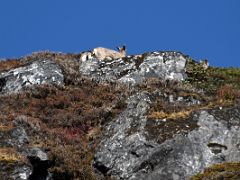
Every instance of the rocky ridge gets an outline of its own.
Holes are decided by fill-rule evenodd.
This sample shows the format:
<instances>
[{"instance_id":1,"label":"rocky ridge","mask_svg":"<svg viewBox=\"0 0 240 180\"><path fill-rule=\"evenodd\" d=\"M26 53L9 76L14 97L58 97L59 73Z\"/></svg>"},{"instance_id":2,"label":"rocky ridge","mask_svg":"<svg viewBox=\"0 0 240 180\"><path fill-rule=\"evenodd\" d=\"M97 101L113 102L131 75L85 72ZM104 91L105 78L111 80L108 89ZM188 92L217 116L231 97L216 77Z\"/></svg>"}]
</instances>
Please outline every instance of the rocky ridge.
<instances>
[{"instance_id":1,"label":"rocky ridge","mask_svg":"<svg viewBox=\"0 0 240 180\"><path fill-rule=\"evenodd\" d=\"M9 179L104 179L108 178L125 179L187 179L214 164L230 162L239 162L240 152L239 128L240 118L239 97L240 99L239 80L240 70L209 67L208 69L180 52L156 52L116 59L99 61L93 57L89 59L82 59L80 54L67 54L44 52L38 53L15 60L0 62L0 108L2 109L0 123L0 164L1 168L0 175ZM236 176L240 177L236 172Z\"/></svg>"}]
</instances>

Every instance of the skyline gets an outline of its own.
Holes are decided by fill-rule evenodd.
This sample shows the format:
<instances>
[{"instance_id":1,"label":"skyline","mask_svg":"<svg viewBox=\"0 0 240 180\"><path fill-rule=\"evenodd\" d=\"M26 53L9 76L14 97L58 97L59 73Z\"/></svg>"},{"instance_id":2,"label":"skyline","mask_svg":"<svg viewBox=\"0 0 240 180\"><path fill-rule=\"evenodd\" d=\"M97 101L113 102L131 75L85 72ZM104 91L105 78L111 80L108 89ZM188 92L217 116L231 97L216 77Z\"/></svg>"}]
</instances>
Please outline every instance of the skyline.
<instances>
[{"instance_id":1,"label":"skyline","mask_svg":"<svg viewBox=\"0 0 240 180\"><path fill-rule=\"evenodd\" d=\"M100 46L114 49L119 45L127 45L127 54L138 54L151 51L178 51L190 56L195 60L208 59L211 65L215 66L234 67L240 67L238 52L240 52L240 11L238 10L240 6L240 1L234 0L226 2L225 0L218 0L194 2L187 0L179 2L176 0L163 1L153 0L147 2L133 0L130 2L124 0L117 2L113 2L109 0L101 1L92 0L85 2L58 0L35 2L28 0L14 2L14 0L0 3L0 59L7 58L18 58L32 53L33 52L49 50L50 51L68 53L79 53Z\"/></svg>"}]
</instances>

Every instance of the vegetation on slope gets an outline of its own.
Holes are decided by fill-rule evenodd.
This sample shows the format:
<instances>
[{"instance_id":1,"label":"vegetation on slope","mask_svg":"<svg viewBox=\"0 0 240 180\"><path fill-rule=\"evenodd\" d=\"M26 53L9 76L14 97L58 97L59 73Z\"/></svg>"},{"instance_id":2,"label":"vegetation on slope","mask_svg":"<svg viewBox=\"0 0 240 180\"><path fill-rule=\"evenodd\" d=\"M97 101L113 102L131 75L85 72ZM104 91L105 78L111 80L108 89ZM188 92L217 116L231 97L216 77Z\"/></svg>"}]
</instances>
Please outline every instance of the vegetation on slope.
<instances>
[{"instance_id":1,"label":"vegetation on slope","mask_svg":"<svg viewBox=\"0 0 240 180\"><path fill-rule=\"evenodd\" d=\"M221 180L219 179L226 180L235 180L240 179L240 164L239 162L237 163L230 163L216 164L210 167L205 169L203 173L200 173L192 177L191 180Z\"/></svg>"},{"instance_id":2,"label":"vegetation on slope","mask_svg":"<svg viewBox=\"0 0 240 180\"><path fill-rule=\"evenodd\" d=\"M191 113L198 110L230 105L240 97L240 69L232 68L219 68L211 67L206 70L199 64L191 60L189 60L186 72L189 76L184 83L172 82L168 81L164 82L156 78L150 79L129 92L129 89L118 84L100 84L84 79L78 74L79 64L79 55L59 54L46 52L31 55L18 60L0 62L0 72L6 71L12 68L18 67L32 60L48 58L58 63L61 67L65 76L65 87L54 86L50 85L36 86L19 93L4 96L0 96L0 133L6 133L17 126L12 121L18 121L26 125L27 134L31 137L30 147L41 147L48 151L51 162L51 166L50 170L56 179L96 179L92 165L93 157L95 149L101 138L102 127L122 111L126 106L125 101L130 94L139 91L147 91L152 93L152 104L148 114L148 121L146 127L149 131L149 138L157 138L157 142L161 143L167 139L171 138L177 133L187 133L198 126L190 120ZM0 154L6 160L22 161L19 156L9 155L0 149ZM157 127L155 123L157 119L165 119L165 121ZM202 102L188 105L187 100L192 101L192 100ZM169 103L168 99L172 94L175 103ZM178 96L187 101L176 103ZM1 143L2 149L8 148L12 149L14 147L5 147ZM160 91L162 95L155 93ZM167 126L167 130L162 131Z\"/></svg>"},{"instance_id":3,"label":"vegetation on slope","mask_svg":"<svg viewBox=\"0 0 240 180\"><path fill-rule=\"evenodd\" d=\"M220 88L227 85L237 89L239 90L240 88L240 68L230 68L210 67L205 70L202 65L190 59L188 62L186 72L188 76L186 82L191 84L195 87L199 89L203 89L206 93L212 94L216 93Z\"/></svg>"},{"instance_id":4,"label":"vegetation on slope","mask_svg":"<svg viewBox=\"0 0 240 180\"><path fill-rule=\"evenodd\" d=\"M24 90L25 91L8 95L0 96L0 131L7 139L7 134L19 124L22 124L27 131L27 133L31 140L28 147L39 147L45 149L48 153L50 159L51 165L50 171L52 172L55 179L96 179L92 166L93 156L97 144L101 135L102 126L112 119L124 109L125 105L126 94L123 86L114 84L110 85L106 84L100 84L83 79L76 73L78 68L76 64L71 61L67 62L68 57L76 60L77 56L71 55L58 55L50 53L40 53L30 57L26 57L20 61L10 61L0 62L0 67L1 71L8 70L23 64L29 61L39 58L50 58L59 63L63 70L68 75L65 79L66 87L48 85L36 86ZM4 147L9 146L1 142L0 156L1 163L6 162L15 161L22 162L17 156L12 153L6 154L2 149L12 149L16 151L15 147Z\"/></svg>"},{"instance_id":5,"label":"vegetation on slope","mask_svg":"<svg viewBox=\"0 0 240 180\"><path fill-rule=\"evenodd\" d=\"M124 108L124 104L122 101L121 87L116 87L116 89L107 85L100 85L83 81L82 86L74 87L55 87L46 85L32 88L20 93L0 97L0 106L1 110L0 115L1 127L0 131L7 131L11 126L7 124L14 120L26 125L27 133L31 138L30 147L39 147L50 150L49 153L52 164L51 172L60 179L76 178L77 177L83 179L94 179L93 171L91 165L96 144L98 143L98 138L101 133L101 127L110 120Z\"/></svg>"}]
</instances>

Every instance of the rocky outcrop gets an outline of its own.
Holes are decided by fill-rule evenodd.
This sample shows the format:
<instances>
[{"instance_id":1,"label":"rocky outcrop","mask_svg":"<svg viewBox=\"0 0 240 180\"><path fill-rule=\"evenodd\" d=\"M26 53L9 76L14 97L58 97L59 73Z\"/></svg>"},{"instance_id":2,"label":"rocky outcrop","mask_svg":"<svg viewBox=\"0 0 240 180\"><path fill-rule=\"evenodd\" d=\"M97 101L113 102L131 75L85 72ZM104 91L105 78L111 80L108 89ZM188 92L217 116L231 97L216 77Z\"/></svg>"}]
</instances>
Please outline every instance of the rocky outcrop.
<instances>
[{"instance_id":1,"label":"rocky outcrop","mask_svg":"<svg viewBox=\"0 0 240 180\"><path fill-rule=\"evenodd\" d=\"M238 89L233 91L231 86L227 86L216 93L216 89L228 78L238 75L238 71L225 76L220 75L221 83L213 67L203 68L201 64L197 63L181 53L177 52L152 52L139 55L128 56L117 59L105 59L100 61L91 56L87 58L80 55L66 55L54 53L36 54L20 61L16 67L12 65L0 73L0 106L2 110L0 116L0 176L7 179L103 179L108 176L118 179L147 179L182 180L202 171L207 167L216 163L240 161L240 106ZM215 83L209 86L203 83L209 80ZM234 83L233 78L228 81ZM201 87L208 87L209 91Z\"/></svg>"},{"instance_id":2,"label":"rocky outcrop","mask_svg":"<svg viewBox=\"0 0 240 180\"><path fill-rule=\"evenodd\" d=\"M21 67L16 68L6 72L0 74L0 92L1 94L13 92L16 92L23 89L24 87L28 86L46 84L52 84L63 85L64 77L61 69L57 64L52 61L48 59L39 59L32 62L25 64Z\"/></svg>"},{"instance_id":3,"label":"rocky outcrop","mask_svg":"<svg viewBox=\"0 0 240 180\"><path fill-rule=\"evenodd\" d=\"M0 169L0 174L3 179L16 179L20 180L35 179L33 180L42 179L51 179L51 174L47 170L49 167L48 155L44 151L39 148L33 148L29 146L30 140L31 140L27 133L25 129L29 125L23 122L27 119L27 117L21 116L15 118L14 122L15 126L10 131L6 131L0 132L0 141L1 139L0 147L0 156L5 156L3 160L4 161L0 161L1 171ZM1 153L1 149L5 149L6 153L2 155Z\"/></svg>"},{"instance_id":4,"label":"rocky outcrop","mask_svg":"<svg viewBox=\"0 0 240 180\"><path fill-rule=\"evenodd\" d=\"M128 102L128 106L124 112L114 121L112 121L106 130L106 139L102 141L98 151L95 156L95 167L100 171L106 175L110 174L118 177L127 179L131 177L138 166L139 168L144 159L151 153L154 148L155 144L147 141L144 135L144 129L147 120L145 115L149 107L150 99L147 93L139 93L129 98ZM136 133L131 133L131 126L137 128Z\"/></svg>"},{"instance_id":5,"label":"rocky outcrop","mask_svg":"<svg viewBox=\"0 0 240 180\"><path fill-rule=\"evenodd\" d=\"M151 102L147 93L140 93L128 99L129 103L127 109L115 120L111 122L105 131L105 138L103 139L95 156L95 167L104 174L113 176L119 179L147 179L152 180L157 179L170 179L179 180L188 178L192 175L203 170L204 168L216 163L240 161L239 135L240 131L239 125L234 125L234 122L240 122L240 116L239 105L231 108L218 109L207 111L200 111L192 114L191 120L199 126L199 127L185 134L176 134L174 138L169 139L162 143L158 143L152 139L147 138L147 133L149 133L146 128L147 120L145 115ZM234 116L228 111L235 112ZM222 116L217 115L221 112Z\"/></svg>"},{"instance_id":6,"label":"rocky outcrop","mask_svg":"<svg viewBox=\"0 0 240 180\"><path fill-rule=\"evenodd\" d=\"M167 79L179 81L186 79L185 68L187 60L187 57L180 53L176 52L155 52L153 53L147 53L142 55L134 56L129 56L125 58L122 58L111 61L106 60L104 61L100 61L94 58L82 62L79 69L82 75L92 79L99 82L120 82L132 84L138 84L151 77L155 77L160 78L165 80Z\"/></svg>"},{"instance_id":7,"label":"rocky outcrop","mask_svg":"<svg viewBox=\"0 0 240 180\"><path fill-rule=\"evenodd\" d=\"M47 153L42 150L39 148L33 148L31 149L30 149L28 154L27 156L33 168L33 170L29 178L30 180L45 179L51 179L51 174L49 174L48 169L50 167L49 163L49 159Z\"/></svg>"}]
</instances>

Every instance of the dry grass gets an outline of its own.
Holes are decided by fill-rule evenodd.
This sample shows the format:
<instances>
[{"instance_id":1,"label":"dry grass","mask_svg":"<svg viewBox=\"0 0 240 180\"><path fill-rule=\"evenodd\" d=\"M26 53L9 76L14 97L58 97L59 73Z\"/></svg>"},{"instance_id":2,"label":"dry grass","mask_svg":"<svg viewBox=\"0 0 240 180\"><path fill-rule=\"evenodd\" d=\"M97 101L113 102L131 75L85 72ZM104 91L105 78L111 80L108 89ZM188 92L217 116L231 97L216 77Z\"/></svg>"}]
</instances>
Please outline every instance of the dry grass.
<instances>
[{"instance_id":1,"label":"dry grass","mask_svg":"<svg viewBox=\"0 0 240 180\"><path fill-rule=\"evenodd\" d=\"M234 100L238 98L240 98L240 90L235 87L234 85L230 84L226 84L222 86L217 90L217 95L220 99L229 100Z\"/></svg>"},{"instance_id":2,"label":"dry grass","mask_svg":"<svg viewBox=\"0 0 240 180\"><path fill-rule=\"evenodd\" d=\"M0 61L0 72L5 71L7 71L13 68L15 68L21 65L23 63L18 60L7 60L5 61Z\"/></svg>"},{"instance_id":3,"label":"dry grass","mask_svg":"<svg viewBox=\"0 0 240 180\"><path fill-rule=\"evenodd\" d=\"M177 112L167 113L163 111L158 111L160 112L156 111L152 112L148 117L152 119L170 119L175 120L173 119L178 119L182 118L182 119L187 117L191 114L192 110L186 110L188 111L183 111Z\"/></svg>"},{"instance_id":4,"label":"dry grass","mask_svg":"<svg viewBox=\"0 0 240 180\"><path fill-rule=\"evenodd\" d=\"M212 166L205 169L203 173L200 173L192 177L191 180L215 180L222 179L227 180L240 179L240 162L236 163L232 162L234 163L228 163L216 164Z\"/></svg>"},{"instance_id":5,"label":"dry grass","mask_svg":"<svg viewBox=\"0 0 240 180\"><path fill-rule=\"evenodd\" d=\"M101 127L119 113L125 108L124 98L123 88L119 86L115 86L93 83L86 80L77 86L55 87L47 85L34 87L19 93L0 97L0 120L3 131L12 127L5 125L15 119L15 123L23 125L31 141L29 145L33 147L37 147L49 149L49 156L52 163L51 171L53 172L57 179L63 177L66 179L94 179L92 165L94 151L96 146L100 140L101 131ZM1 158L8 160L17 160L18 156L12 153L8 154L5 152Z\"/></svg>"},{"instance_id":6,"label":"dry grass","mask_svg":"<svg viewBox=\"0 0 240 180\"><path fill-rule=\"evenodd\" d=\"M163 110L157 111L151 111L150 109L150 112L148 116L148 118L153 119L169 119L173 120L178 119L184 119L188 118L191 114L191 113L195 111L202 110L212 109L218 107L225 107L233 105L234 102L229 100L218 99L216 100L207 102L207 103L195 106L186 107L182 107L182 108L180 111L176 112L175 113L172 107L173 112L169 112L172 110L170 109L168 109L167 112Z\"/></svg>"},{"instance_id":7,"label":"dry grass","mask_svg":"<svg viewBox=\"0 0 240 180\"><path fill-rule=\"evenodd\" d=\"M76 178L85 179L89 179L94 180L95 178L92 167L89 163L91 163L93 159L93 155L92 152L84 148L82 148L75 144L76 145L66 145L60 146L58 145L54 148L53 149L50 154L50 159L54 162L54 166L51 167L50 170L54 175L55 180L56 179L78 179Z\"/></svg>"},{"instance_id":8,"label":"dry grass","mask_svg":"<svg viewBox=\"0 0 240 180\"><path fill-rule=\"evenodd\" d=\"M235 86L228 84L221 86L215 94L211 94L205 93L200 91L200 92L195 89L188 84L184 84L176 82L163 82L157 79L152 78L148 81L140 86L140 88L148 91L149 92L153 92L157 90L161 92L162 95L158 95L154 97L154 100L148 113L148 119L169 119L173 120L178 119L185 119L189 117L193 111L204 110L220 107L224 107L228 106L233 105L236 99L240 98L240 90ZM169 102L169 94L176 99L181 96L184 99L193 99L198 100L201 104L196 104L188 105L187 103L175 101L173 104Z\"/></svg>"},{"instance_id":9,"label":"dry grass","mask_svg":"<svg viewBox=\"0 0 240 180\"><path fill-rule=\"evenodd\" d=\"M11 131L9 130L13 129L13 127L12 123L5 124L1 123L0 124L0 131Z\"/></svg>"},{"instance_id":10,"label":"dry grass","mask_svg":"<svg viewBox=\"0 0 240 180\"><path fill-rule=\"evenodd\" d=\"M23 159L23 158L18 152L17 153L15 149L11 148L0 148L0 161L13 162L18 161L22 161Z\"/></svg>"}]
</instances>

